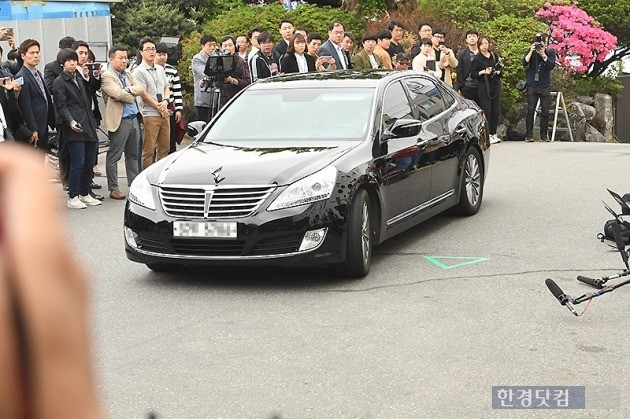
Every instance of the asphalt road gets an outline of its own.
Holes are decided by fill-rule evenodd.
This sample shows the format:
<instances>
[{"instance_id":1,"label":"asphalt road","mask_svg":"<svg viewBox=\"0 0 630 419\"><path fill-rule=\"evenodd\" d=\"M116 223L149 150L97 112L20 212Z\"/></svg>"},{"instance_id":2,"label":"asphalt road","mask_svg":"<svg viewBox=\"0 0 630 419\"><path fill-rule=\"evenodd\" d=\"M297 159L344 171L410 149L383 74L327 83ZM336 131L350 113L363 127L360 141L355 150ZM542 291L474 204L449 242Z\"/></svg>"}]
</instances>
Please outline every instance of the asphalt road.
<instances>
[{"instance_id":1,"label":"asphalt road","mask_svg":"<svg viewBox=\"0 0 630 419\"><path fill-rule=\"evenodd\" d=\"M595 300L582 317L575 317L558 304L543 283L550 276L568 293L577 296L592 289L574 280L578 274L598 277L619 272L624 267L618 254L609 250L594 237L609 217L600 200L613 204L605 189L630 192L630 145L573 143L503 143L493 146L481 213L470 218L441 215L377 247L370 276L360 281L341 280L326 270L211 268L159 275L125 259L122 230L123 203L107 199L103 206L68 212L67 220L77 255L91 272L95 361L104 408L112 418L143 418L151 409L164 418L247 417L265 418L440 417L546 416L562 417L630 417L629 313L630 286ZM586 386L586 410L505 411L492 409L492 386ZM485 258L480 262L444 269L473 260L444 258Z\"/></svg>"}]
</instances>

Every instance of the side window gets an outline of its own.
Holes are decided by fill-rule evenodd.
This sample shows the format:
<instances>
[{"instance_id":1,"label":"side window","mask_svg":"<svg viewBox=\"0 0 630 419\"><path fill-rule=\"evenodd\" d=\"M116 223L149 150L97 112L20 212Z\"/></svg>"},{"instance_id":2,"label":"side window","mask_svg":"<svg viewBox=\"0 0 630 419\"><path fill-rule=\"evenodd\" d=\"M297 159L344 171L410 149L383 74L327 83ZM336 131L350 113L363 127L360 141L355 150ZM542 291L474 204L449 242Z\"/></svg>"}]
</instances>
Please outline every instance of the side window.
<instances>
[{"instance_id":1,"label":"side window","mask_svg":"<svg viewBox=\"0 0 630 419\"><path fill-rule=\"evenodd\" d=\"M383 109L382 126L383 130L390 128L395 121L399 119L409 118L413 118L410 104L406 94L400 82L396 82L389 85L386 90L383 101Z\"/></svg>"},{"instance_id":2,"label":"side window","mask_svg":"<svg viewBox=\"0 0 630 419\"><path fill-rule=\"evenodd\" d=\"M444 101L445 109L449 109L455 102L455 98L450 94L443 88L439 85L440 92Z\"/></svg>"},{"instance_id":3,"label":"side window","mask_svg":"<svg viewBox=\"0 0 630 419\"><path fill-rule=\"evenodd\" d=\"M441 90L433 83L431 81L419 78L412 79L405 79L404 82L410 94L412 105L420 120L428 120L443 112L448 106L445 106L444 97L445 93Z\"/></svg>"}]
</instances>

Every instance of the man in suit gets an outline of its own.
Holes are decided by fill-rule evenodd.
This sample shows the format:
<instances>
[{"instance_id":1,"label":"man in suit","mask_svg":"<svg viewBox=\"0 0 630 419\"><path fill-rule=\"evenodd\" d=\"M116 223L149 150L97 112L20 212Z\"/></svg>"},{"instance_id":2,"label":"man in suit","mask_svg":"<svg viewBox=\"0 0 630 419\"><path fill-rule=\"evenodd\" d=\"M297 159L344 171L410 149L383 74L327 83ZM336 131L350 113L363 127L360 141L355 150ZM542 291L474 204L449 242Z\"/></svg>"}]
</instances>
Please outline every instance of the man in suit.
<instances>
[{"instance_id":1,"label":"man in suit","mask_svg":"<svg viewBox=\"0 0 630 419\"><path fill-rule=\"evenodd\" d=\"M102 119L96 95L99 90L100 92L101 85L100 66L97 65L93 70L87 65L90 54L89 46L86 41L78 40L72 44L71 49L75 50L78 57L77 70L86 89L91 101L89 109L96 121L97 129L100 125ZM94 193L92 189L101 189L102 186L92 181L89 188L91 188L90 196L96 199L103 200L104 198L102 195ZM98 145L94 151L94 159L95 165L98 158ZM63 133L58 132L62 138ZM61 151L61 142L60 149ZM61 155L60 162L61 164Z\"/></svg>"},{"instance_id":2,"label":"man in suit","mask_svg":"<svg viewBox=\"0 0 630 419\"><path fill-rule=\"evenodd\" d=\"M44 79L47 87L50 91L52 88L52 84L57 77L61 74L62 70L62 66L60 66L56 59L45 65L44 70ZM67 48L72 48L72 46L75 41L74 37L67 36L59 40L58 46L60 51Z\"/></svg>"},{"instance_id":3,"label":"man in suit","mask_svg":"<svg viewBox=\"0 0 630 419\"><path fill-rule=\"evenodd\" d=\"M109 131L110 146L106 158L106 168L108 187L112 199L123 199L127 197L119 191L118 180L118 163L124 151L127 180L129 187L138 173L138 148L140 132L140 128L137 120L139 111L135 101L136 97L145 93L145 88L139 84L133 75L126 71L128 60L126 47L118 46L113 46L109 52L110 67L101 75L101 89L106 106L105 115L102 126Z\"/></svg>"},{"instance_id":4,"label":"man in suit","mask_svg":"<svg viewBox=\"0 0 630 419\"><path fill-rule=\"evenodd\" d=\"M16 78L23 77L24 82L18 100L21 112L28 127L33 133L28 143L45 151L48 151L48 127L55 127L55 113L49 89L45 85L44 80L42 75L36 67L40 63L41 55L39 42L33 39L27 39L20 44L20 51L24 65L16 75Z\"/></svg>"},{"instance_id":5,"label":"man in suit","mask_svg":"<svg viewBox=\"0 0 630 419\"><path fill-rule=\"evenodd\" d=\"M282 38L278 43L274 45L273 50L280 58L285 54L286 54L288 45L293 34L295 29L292 21L287 19L282 19L279 24L279 32Z\"/></svg>"},{"instance_id":6,"label":"man in suit","mask_svg":"<svg viewBox=\"0 0 630 419\"><path fill-rule=\"evenodd\" d=\"M329 39L320 47L318 56L322 57L325 56L330 56L334 58L337 70L349 68L346 55L341 45L345 32L343 24L340 22L334 22L329 25L328 31Z\"/></svg>"}]
</instances>

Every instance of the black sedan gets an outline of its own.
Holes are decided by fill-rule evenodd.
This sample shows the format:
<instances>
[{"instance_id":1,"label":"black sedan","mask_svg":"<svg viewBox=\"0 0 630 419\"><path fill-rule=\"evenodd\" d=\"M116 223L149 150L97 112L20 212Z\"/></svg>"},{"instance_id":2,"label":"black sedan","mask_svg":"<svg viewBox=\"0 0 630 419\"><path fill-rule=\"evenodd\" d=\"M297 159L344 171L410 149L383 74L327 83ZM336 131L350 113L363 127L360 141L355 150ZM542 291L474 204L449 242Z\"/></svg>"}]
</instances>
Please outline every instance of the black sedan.
<instances>
[{"instance_id":1,"label":"black sedan","mask_svg":"<svg viewBox=\"0 0 630 419\"><path fill-rule=\"evenodd\" d=\"M436 78L417 72L340 71L280 76L258 82L237 95L199 134L193 144L150 166L137 177L131 186L124 219L126 254L130 260L146 264L151 270L160 271L196 264L267 264L291 266L333 266L349 278L368 275L374 246L452 206L462 215L473 215L480 209L489 159L489 141L486 120L479 109Z\"/></svg>"}]
</instances>

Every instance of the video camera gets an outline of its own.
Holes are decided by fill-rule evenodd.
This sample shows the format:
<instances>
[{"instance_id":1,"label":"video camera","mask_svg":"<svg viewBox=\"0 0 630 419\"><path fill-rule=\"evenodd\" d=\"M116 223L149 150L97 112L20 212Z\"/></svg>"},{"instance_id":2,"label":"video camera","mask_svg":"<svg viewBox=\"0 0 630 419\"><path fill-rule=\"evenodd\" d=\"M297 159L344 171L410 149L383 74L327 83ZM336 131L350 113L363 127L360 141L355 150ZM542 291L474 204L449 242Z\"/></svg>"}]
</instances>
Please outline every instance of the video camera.
<instances>
[{"instance_id":1,"label":"video camera","mask_svg":"<svg viewBox=\"0 0 630 419\"><path fill-rule=\"evenodd\" d=\"M543 42L543 38L542 34L538 33L535 38L535 50L538 51L542 50L544 47L542 43Z\"/></svg>"},{"instance_id":2,"label":"video camera","mask_svg":"<svg viewBox=\"0 0 630 419\"><path fill-rule=\"evenodd\" d=\"M179 38L169 37L162 37L160 41L161 42L167 45L167 52L168 56L167 63L176 67L183 56L183 51L181 43L179 42Z\"/></svg>"},{"instance_id":3,"label":"video camera","mask_svg":"<svg viewBox=\"0 0 630 419\"><path fill-rule=\"evenodd\" d=\"M236 60L235 56L228 52L215 52L209 56L204 69L204 73L207 80L212 80L216 82L222 82L227 77L234 73L236 66Z\"/></svg>"}]
</instances>

